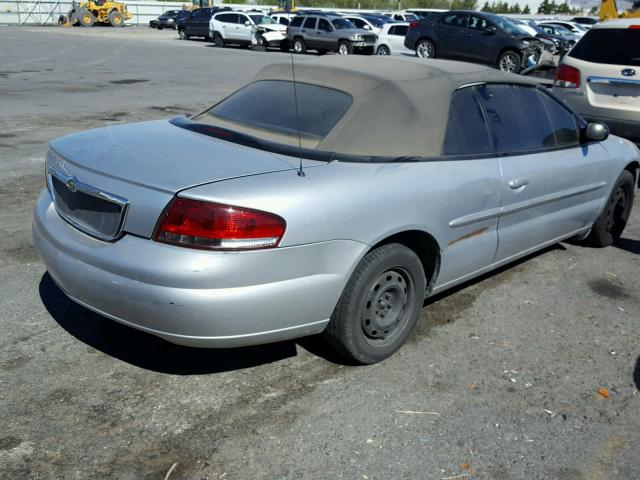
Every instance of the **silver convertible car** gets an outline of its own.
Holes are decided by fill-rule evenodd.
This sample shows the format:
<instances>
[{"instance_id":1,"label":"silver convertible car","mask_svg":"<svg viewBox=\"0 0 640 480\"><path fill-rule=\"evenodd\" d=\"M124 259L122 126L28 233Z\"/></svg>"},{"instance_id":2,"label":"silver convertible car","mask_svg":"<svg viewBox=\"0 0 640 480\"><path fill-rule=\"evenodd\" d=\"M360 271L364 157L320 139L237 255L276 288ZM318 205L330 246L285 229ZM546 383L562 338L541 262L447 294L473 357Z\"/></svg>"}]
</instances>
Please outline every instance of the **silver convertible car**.
<instances>
[{"instance_id":1,"label":"silver convertible car","mask_svg":"<svg viewBox=\"0 0 640 480\"><path fill-rule=\"evenodd\" d=\"M619 238L629 217L640 168L640 152L632 143L608 134L604 125L586 122L542 88L525 78L474 65L448 61L334 56L297 63L294 85L290 63L263 68L255 80L199 115L109 127L53 139L46 160L48 188L38 198L32 228L35 244L52 278L71 299L107 317L175 343L200 347L232 347L284 340L323 332L331 345L353 361L372 364L389 356L405 342L420 314L425 298L568 237L597 246L607 246Z\"/></svg>"}]
</instances>

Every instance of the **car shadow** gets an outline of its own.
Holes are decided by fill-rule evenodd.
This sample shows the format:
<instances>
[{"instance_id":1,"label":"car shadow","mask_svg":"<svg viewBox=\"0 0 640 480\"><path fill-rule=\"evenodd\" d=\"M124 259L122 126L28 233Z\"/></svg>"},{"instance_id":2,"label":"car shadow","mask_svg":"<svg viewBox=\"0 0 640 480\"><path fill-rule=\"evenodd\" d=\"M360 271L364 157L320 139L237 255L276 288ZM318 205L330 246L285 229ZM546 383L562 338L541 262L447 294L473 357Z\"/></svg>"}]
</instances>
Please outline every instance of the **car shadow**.
<instances>
[{"instance_id":1,"label":"car shadow","mask_svg":"<svg viewBox=\"0 0 640 480\"><path fill-rule=\"evenodd\" d=\"M637 389L640 391L640 356L639 356L636 362L635 368L633 374L633 379Z\"/></svg>"},{"instance_id":2,"label":"car shadow","mask_svg":"<svg viewBox=\"0 0 640 480\"><path fill-rule=\"evenodd\" d=\"M628 252L640 255L640 241L628 238L621 238L616 242L615 242L613 246Z\"/></svg>"},{"instance_id":3,"label":"car shadow","mask_svg":"<svg viewBox=\"0 0 640 480\"><path fill-rule=\"evenodd\" d=\"M206 349L186 347L172 344L160 338L108 319L85 308L69 299L53 281L49 274L45 272L39 284L39 294L44 305L51 317L67 332L84 343L106 354L137 367L157 372L178 375L210 374L243 369L279 361L297 355L296 343L292 341L257 346L227 349Z\"/></svg>"}]
</instances>

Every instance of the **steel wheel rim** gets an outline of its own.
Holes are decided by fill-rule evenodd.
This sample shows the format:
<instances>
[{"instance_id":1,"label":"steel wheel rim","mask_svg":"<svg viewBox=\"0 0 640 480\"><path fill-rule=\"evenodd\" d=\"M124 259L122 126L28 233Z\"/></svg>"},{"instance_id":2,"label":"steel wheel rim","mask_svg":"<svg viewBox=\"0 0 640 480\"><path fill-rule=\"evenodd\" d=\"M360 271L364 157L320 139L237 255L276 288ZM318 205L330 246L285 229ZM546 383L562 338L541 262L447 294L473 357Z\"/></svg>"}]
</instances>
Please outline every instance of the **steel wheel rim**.
<instances>
[{"instance_id":1,"label":"steel wheel rim","mask_svg":"<svg viewBox=\"0 0 640 480\"><path fill-rule=\"evenodd\" d=\"M500 70L512 73L517 69L518 60L516 56L512 54L508 54L503 56L500 62Z\"/></svg>"},{"instance_id":2,"label":"steel wheel rim","mask_svg":"<svg viewBox=\"0 0 640 480\"><path fill-rule=\"evenodd\" d=\"M431 43L429 42L421 42L418 46L418 56L422 58L431 58L433 55L433 47Z\"/></svg>"},{"instance_id":3,"label":"steel wheel rim","mask_svg":"<svg viewBox=\"0 0 640 480\"><path fill-rule=\"evenodd\" d=\"M341 55L346 55L348 54L348 50L347 46L343 43L342 45L341 43L338 49L338 53Z\"/></svg>"},{"instance_id":4,"label":"steel wheel rim","mask_svg":"<svg viewBox=\"0 0 640 480\"><path fill-rule=\"evenodd\" d=\"M390 53L388 48L387 47L383 45L378 48L377 55L383 56L387 56Z\"/></svg>"},{"instance_id":5,"label":"steel wheel rim","mask_svg":"<svg viewBox=\"0 0 640 480\"><path fill-rule=\"evenodd\" d=\"M606 231L615 237L621 234L626 224L626 215L628 199L628 193L626 188L621 185L616 190L608 206L605 227Z\"/></svg>"},{"instance_id":6,"label":"steel wheel rim","mask_svg":"<svg viewBox=\"0 0 640 480\"><path fill-rule=\"evenodd\" d=\"M382 346L392 343L404 329L410 320L412 313L411 305L415 295L414 280L406 269L399 267L393 267L388 269L376 278L369 288L365 298L361 318L361 326L364 337L367 342L375 346Z\"/></svg>"},{"instance_id":7,"label":"steel wheel rim","mask_svg":"<svg viewBox=\"0 0 640 480\"><path fill-rule=\"evenodd\" d=\"M294 43L294 51L297 53L301 53L302 51L302 41L300 40L296 40Z\"/></svg>"}]
</instances>

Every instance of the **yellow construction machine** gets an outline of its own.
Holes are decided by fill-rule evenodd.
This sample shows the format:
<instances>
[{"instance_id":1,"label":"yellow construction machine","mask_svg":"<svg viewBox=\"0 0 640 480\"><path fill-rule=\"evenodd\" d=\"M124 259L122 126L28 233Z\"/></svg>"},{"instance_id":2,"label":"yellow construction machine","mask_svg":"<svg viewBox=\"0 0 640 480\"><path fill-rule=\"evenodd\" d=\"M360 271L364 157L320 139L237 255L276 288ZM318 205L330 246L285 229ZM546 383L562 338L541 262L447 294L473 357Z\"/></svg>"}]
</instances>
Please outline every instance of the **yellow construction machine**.
<instances>
[{"instance_id":1,"label":"yellow construction machine","mask_svg":"<svg viewBox=\"0 0 640 480\"><path fill-rule=\"evenodd\" d=\"M602 0L601 3L599 14L600 21L603 21L621 18L640 18L640 1L635 2L630 10L619 12L617 7L616 0Z\"/></svg>"},{"instance_id":2,"label":"yellow construction machine","mask_svg":"<svg viewBox=\"0 0 640 480\"><path fill-rule=\"evenodd\" d=\"M133 15L128 10L124 3L107 0L90 0L78 3L73 2L72 7L67 16L61 16L58 22L60 25L73 26L78 24L84 27L91 27L96 23L109 24L115 27L120 27L124 25L125 21L130 19Z\"/></svg>"}]
</instances>

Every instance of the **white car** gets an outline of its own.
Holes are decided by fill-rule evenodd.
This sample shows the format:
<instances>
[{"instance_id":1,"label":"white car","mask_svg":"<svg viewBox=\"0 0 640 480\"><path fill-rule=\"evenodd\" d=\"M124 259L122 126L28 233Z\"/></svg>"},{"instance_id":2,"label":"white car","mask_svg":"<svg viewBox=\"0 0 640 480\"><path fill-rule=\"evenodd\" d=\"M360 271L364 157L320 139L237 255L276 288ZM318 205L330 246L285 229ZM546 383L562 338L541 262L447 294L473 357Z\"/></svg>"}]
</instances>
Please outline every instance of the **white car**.
<instances>
[{"instance_id":1,"label":"white car","mask_svg":"<svg viewBox=\"0 0 640 480\"><path fill-rule=\"evenodd\" d=\"M374 48L374 54L381 55L406 54L411 56L415 56L415 52L409 49L404 46L404 39L408 30L409 25L409 22L385 24L378 35Z\"/></svg>"},{"instance_id":2,"label":"white car","mask_svg":"<svg viewBox=\"0 0 640 480\"><path fill-rule=\"evenodd\" d=\"M271 14L270 16L274 21L274 22L278 24L287 26L295 15L296 14L286 13L279 13L275 14Z\"/></svg>"},{"instance_id":3,"label":"white car","mask_svg":"<svg viewBox=\"0 0 640 480\"><path fill-rule=\"evenodd\" d=\"M415 14L404 11L394 11L390 12L387 12L384 14L392 19L401 22L406 22L417 21L421 19Z\"/></svg>"},{"instance_id":4,"label":"white car","mask_svg":"<svg viewBox=\"0 0 640 480\"><path fill-rule=\"evenodd\" d=\"M349 20L355 27L361 29L368 30L376 34L378 34L382 28L386 23L381 17L371 15L343 15L345 19ZM389 19L388 22L393 22L393 20Z\"/></svg>"},{"instance_id":5,"label":"white car","mask_svg":"<svg viewBox=\"0 0 640 480\"><path fill-rule=\"evenodd\" d=\"M640 144L640 19L621 19L595 24L569 52L563 59L556 71L553 93L562 99L586 119L605 123L615 135L626 137Z\"/></svg>"},{"instance_id":6,"label":"white car","mask_svg":"<svg viewBox=\"0 0 640 480\"><path fill-rule=\"evenodd\" d=\"M250 12L220 11L212 16L209 26L209 36L217 46L222 47L231 44L246 46L276 47L283 48L283 42L286 38L286 26L275 22L271 17L258 12Z\"/></svg>"},{"instance_id":7,"label":"white car","mask_svg":"<svg viewBox=\"0 0 640 480\"><path fill-rule=\"evenodd\" d=\"M564 28L573 34L581 37L589 30L581 25L573 22L557 20L546 20L538 22L537 21L538 25L546 25L559 26Z\"/></svg>"}]
</instances>

